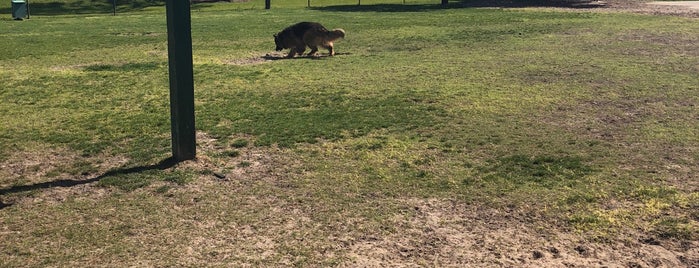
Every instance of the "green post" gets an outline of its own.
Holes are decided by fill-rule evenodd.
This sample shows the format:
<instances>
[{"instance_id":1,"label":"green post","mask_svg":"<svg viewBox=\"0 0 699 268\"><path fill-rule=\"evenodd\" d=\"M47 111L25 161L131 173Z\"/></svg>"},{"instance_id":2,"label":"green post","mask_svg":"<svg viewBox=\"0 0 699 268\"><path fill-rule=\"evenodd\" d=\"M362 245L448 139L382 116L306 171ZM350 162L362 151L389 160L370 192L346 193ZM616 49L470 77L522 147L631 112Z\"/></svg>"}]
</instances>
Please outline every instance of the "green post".
<instances>
[{"instance_id":1,"label":"green post","mask_svg":"<svg viewBox=\"0 0 699 268\"><path fill-rule=\"evenodd\" d=\"M170 90L170 98L172 145L173 160L180 161L194 159L196 151L195 130L194 94L193 72L190 0L166 0L166 8L168 39L169 74Z\"/></svg>"}]
</instances>

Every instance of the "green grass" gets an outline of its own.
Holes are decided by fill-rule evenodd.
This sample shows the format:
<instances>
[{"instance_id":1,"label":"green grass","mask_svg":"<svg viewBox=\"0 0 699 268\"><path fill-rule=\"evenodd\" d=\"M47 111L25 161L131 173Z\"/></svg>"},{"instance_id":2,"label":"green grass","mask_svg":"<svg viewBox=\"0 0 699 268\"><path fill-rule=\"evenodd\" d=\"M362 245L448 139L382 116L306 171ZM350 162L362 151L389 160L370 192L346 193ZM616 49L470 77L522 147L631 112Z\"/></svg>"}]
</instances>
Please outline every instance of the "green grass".
<instances>
[{"instance_id":1,"label":"green grass","mask_svg":"<svg viewBox=\"0 0 699 268\"><path fill-rule=\"evenodd\" d=\"M318 266L337 265L351 258L328 237L393 234L402 228L391 224L396 215L412 215L404 200L445 200L497 209L516 208L536 215L540 228L559 225L586 238L611 241L620 233L636 232L664 239L695 240L699 238L696 185L699 139L697 58L699 25L692 18L528 9L435 8L428 2L390 3L379 8L350 6L356 2L313 1L313 9L305 9L305 1L273 2L273 10L263 10L263 1L196 5L192 13L197 131L199 135L199 161L172 167L156 164L170 155L167 37L163 8L158 6L124 11L117 16L102 14L48 16L40 14L21 22L1 20L0 77L0 202L15 204L0 210L1 266L68 266L74 263L185 266L209 259L212 265L236 264ZM299 20L319 21L330 28L342 27L348 37L336 44L338 56L330 58L258 61L273 50L272 34ZM67 187L37 187L53 181L99 178L95 185L64 196ZM211 174L228 174L219 186ZM239 245L239 252L226 251L224 245ZM270 252L259 250L269 243L276 245ZM347 220L358 223L343 227Z\"/></svg>"}]
</instances>

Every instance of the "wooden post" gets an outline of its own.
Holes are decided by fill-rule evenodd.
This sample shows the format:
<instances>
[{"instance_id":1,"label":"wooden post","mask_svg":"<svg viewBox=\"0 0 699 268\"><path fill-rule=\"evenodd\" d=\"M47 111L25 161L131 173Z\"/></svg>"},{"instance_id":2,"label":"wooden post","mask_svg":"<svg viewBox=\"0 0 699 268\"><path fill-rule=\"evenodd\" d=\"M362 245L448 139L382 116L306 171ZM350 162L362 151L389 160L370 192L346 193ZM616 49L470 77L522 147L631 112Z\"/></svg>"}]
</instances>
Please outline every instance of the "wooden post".
<instances>
[{"instance_id":1,"label":"wooden post","mask_svg":"<svg viewBox=\"0 0 699 268\"><path fill-rule=\"evenodd\" d=\"M194 100L193 66L192 53L190 0L166 0L166 8L168 39L169 74L170 90L171 127L172 137L172 152L174 161L181 161L194 159L196 154Z\"/></svg>"}]
</instances>

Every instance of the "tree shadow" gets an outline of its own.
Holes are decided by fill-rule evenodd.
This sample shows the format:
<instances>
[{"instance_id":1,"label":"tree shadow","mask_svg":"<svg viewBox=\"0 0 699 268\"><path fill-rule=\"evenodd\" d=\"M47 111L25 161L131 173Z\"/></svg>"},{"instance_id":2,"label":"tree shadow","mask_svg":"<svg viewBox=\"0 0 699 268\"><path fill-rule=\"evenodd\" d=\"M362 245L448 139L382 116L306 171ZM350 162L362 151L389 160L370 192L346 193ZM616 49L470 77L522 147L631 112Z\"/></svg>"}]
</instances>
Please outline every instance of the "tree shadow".
<instances>
[{"instance_id":1,"label":"tree shadow","mask_svg":"<svg viewBox=\"0 0 699 268\"><path fill-rule=\"evenodd\" d=\"M30 10L30 15L42 15L47 16L73 14L105 14L114 12L114 7L111 0L104 1L86 0L79 0L77 1L64 2L60 1L35 3L30 1L28 5ZM156 0L140 0L138 1L132 1L127 4L117 4L116 13L141 10L147 7L154 6L164 6L164 1ZM10 13L11 8L0 8L0 13Z\"/></svg>"},{"instance_id":2,"label":"tree shadow","mask_svg":"<svg viewBox=\"0 0 699 268\"><path fill-rule=\"evenodd\" d=\"M347 12L421 12L447 9L470 8L513 8L536 7L549 7L570 8L583 9L600 8L605 6L603 3L592 0L499 0L464 0L456 2L451 2L445 7L435 0L435 4L387 4L365 5L343 5L319 7L311 7L311 9L322 11Z\"/></svg>"},{"instance_id":3,"label":"tree shadow","mask_svg":"<svg viewBox=\"0 0 699 268\"><path fill-rule=\"evenodd\" d=\"M175 166L178 162L174 158L170 157L156 164L144 166L141 166L111 170L103 174L96 177L83 180L71 180L65 179L28 185L14 186L8 188L0 189L0 196L14 193L18 193L37 190L61 187L70 187L97 182L105 178L118 175L124 175L143 172L151 170L164 170ZM7 204L0 201L0 209L1 209L14 205L10 203Z\"/></svg>"}]
</instances>

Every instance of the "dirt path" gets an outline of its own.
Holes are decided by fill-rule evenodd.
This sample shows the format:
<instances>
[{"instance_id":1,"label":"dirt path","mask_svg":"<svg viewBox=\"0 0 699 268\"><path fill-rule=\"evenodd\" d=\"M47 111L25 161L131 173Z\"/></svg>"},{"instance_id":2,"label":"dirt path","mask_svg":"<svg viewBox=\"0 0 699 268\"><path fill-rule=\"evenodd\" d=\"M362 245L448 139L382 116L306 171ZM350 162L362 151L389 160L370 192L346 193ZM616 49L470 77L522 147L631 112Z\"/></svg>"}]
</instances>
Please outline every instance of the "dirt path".
<instances>
[{"instance_id":1,"label":"dirt path","mask_svg":"<svg viewBox=\"0 0 699 268\"><path fill-rule=\"evenodd\" d=\"M695 9L699 10L699 1L675 1L669 2L665 1L659 2L651 2L647 4L653 5L657 5L674 6L681 8L684 8Z\"/></svg>"},{"instance_id":2,"label":"dirt path","mask_svg":"<svg viewBox=\"0 0 699 268\"><path fill-rule=\"evenodd\" d=\"M640 0L607 0L599 2L607 9L622 11L658 15L670 15L686 17L699 18L699 1L656 1L652 2Z\"/></svg>"}]
</instances>

